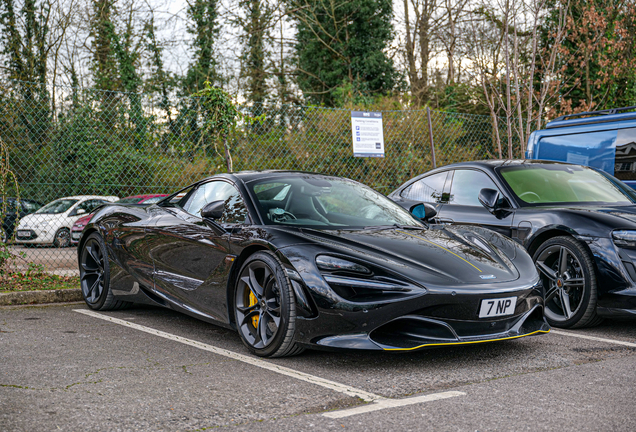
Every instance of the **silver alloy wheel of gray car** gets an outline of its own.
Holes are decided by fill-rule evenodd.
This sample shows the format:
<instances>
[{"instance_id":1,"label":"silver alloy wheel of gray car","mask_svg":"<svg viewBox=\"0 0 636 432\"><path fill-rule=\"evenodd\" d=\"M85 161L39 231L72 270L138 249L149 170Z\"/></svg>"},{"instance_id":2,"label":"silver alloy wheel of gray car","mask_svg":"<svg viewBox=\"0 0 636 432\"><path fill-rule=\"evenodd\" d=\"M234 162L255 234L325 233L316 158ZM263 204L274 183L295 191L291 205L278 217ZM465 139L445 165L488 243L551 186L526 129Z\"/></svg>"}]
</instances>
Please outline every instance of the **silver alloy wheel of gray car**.
<instances>
[{"instance_id":1,"label":"silver alloy wheel of gray car","mask_svg":"<svg viewBox=\"0 0 636 432\"><path fill-rule=\"evenodd\" d=\"M598 324L601 320L596 314L596 302L597 298L596 285L596 277L591 256L581 243L571 237L559 236L548 240L539 247L534 256L535 264L543 282L545 293L545 316L549 323L555 327L572 328L591 326Z\"/></svg>"}]
</instances>

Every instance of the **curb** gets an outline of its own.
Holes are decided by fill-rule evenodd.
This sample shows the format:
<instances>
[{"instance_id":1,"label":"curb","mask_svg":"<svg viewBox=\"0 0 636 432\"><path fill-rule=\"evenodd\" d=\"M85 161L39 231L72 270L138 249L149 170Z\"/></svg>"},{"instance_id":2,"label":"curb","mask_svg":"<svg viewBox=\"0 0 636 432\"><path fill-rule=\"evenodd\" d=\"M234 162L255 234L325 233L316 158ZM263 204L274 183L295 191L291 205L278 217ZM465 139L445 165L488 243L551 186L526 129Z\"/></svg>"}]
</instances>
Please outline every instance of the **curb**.
<instances>
[{"instance_id":1,"label":"curb","mask_svg":"<svg viewBox=\"0 0 636 432\"><path fill-rule=\"evenodd\" d=\"M41 291L22 291L16 292L0 293L0 306L55 303L83 301L81 289L77 288L75 289L45 290Z\"/></svg>"}]
</instances>

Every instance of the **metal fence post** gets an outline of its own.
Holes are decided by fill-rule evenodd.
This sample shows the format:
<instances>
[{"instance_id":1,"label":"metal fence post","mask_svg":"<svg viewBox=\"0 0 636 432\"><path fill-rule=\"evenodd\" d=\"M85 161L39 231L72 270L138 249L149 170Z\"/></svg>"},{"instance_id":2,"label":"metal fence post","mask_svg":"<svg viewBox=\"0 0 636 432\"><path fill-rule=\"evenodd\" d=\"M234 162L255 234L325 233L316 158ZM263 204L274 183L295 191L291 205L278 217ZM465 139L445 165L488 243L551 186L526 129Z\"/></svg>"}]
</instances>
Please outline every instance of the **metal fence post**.
<instances>
[{"instance_id":1,"label":"metal fence post","mask_svg":"<svg viewBox=\"0 0 636 432\"><path fill-rule=\"evenodd\" d=\"M431 119L430 108L428 107L426 108L427 112L427 115L429 132L430 142L431 152L432 158L433 168L436 168L436 160L434 142L432 124Z\"/></svg>"}]
</instances>

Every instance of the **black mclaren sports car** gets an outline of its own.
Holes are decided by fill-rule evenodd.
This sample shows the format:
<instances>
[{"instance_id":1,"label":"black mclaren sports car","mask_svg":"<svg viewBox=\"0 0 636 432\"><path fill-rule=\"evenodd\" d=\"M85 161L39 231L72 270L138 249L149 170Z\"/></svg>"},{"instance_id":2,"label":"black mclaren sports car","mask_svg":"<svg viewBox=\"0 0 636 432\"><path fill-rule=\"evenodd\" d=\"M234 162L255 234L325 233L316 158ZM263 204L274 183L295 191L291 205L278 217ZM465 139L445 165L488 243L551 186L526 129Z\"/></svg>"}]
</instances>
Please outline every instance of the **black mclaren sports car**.
<instances>
[{"instance_id":1,"label":"black mclaren sports car","mask_svg":"<svg viewBox=\"0 0 636 432\"><path fill-rule=\"evenodd\" d=\"M378 192L348 179L307 173L270 171L216 175L201 181L151 206L110 205L99 210L85 229L78 251L82 292L88 307L99 310L116 309L135 303L161 305L219 325L236 329L249 351L260 356L285 356L299 353L306 347L332 349L401 350L508 339L549 332L549 327L543 317L542 283L530 257L518 244L490 230L478 227L428 226Z\"/></svg>"},{"instance_id":2,"label":"black mclaren sports car","mask_svg":"<svg viewBox=\"0 0 636 432\"><path fill-rule=\"evenodd\" d=\"M550 324L557 327L573 328L597 325L605 317L636 318L636 192L609 174L592 168L556 162L529 160L494 160L453 164L426 173L410 180L388 196L407 209L426 201L437 212L431 221L457 227L478 226L489 228L507 236L524 245L533 258L540 273L545 289L545 315Z\"/></svg>"}]
</instances>

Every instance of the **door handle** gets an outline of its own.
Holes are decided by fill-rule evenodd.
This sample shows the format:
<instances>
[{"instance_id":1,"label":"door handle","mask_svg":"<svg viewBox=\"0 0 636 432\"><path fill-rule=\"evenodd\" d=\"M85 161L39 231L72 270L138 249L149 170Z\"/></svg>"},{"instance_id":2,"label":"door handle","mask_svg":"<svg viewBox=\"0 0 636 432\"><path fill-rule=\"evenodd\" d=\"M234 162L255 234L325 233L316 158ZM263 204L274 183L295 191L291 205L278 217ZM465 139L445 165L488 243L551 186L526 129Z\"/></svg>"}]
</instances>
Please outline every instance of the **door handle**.
<instances>
[{"instance_id":1,"label":"door handle","mask_svg":"<svg viewBox=\"0 0 636 432\"><path fill-rule=\"evenodd\" d=\"M449 218L438 218L436 219L439 224L451 224L455 221Z\"/></svg>"}]
</instances>

